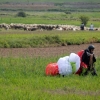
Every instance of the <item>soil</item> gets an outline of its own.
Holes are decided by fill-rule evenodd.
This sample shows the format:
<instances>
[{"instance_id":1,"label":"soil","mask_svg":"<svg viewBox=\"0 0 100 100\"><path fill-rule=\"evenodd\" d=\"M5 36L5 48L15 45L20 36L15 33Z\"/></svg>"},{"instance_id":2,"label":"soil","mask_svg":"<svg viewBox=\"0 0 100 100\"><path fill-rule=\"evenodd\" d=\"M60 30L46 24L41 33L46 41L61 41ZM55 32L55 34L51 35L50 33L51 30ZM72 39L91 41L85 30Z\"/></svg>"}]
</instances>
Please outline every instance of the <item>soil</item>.
<instances>
[{"instance_id":1,"label":"soil","mask_svg":"<svg viewBox=\"0 0 100 100\"><path fill-rule=\"evenodd\" d=\"M83 49L83 50L87 48L89 45L90 44L83 44L79 45L70 45L59 47L53 47L39 48L0 48L0 56L3 57L11 56L16 57L21 57L19 56L25 57L29 56L30 57L37 57L38 56L43 57L47 57L61 55L66 54L67 55L73 52L76 53L81 50ZM100 57L100 43L93 43L93 44L95 47L94 53L96 57Z\"/></svg>"},{"instance_id":2,"label":"soil","mask_svg":"<svg viewBox=\"0 0 100 100\"><path fill-rule=\"evenodd\" d=\"M73 9L80 9L78 8L83 9L90 9L95 8L96 9L100 9L100 3L96 2L92 2L94 3L90 2L91 3L84 2L72 2L60 3L62 4L55 2L57 3L51 2L52 3L48 2L49 3L45 2L35 2L37 3L33 2L22 2L24 3L20 2L16 3L17 2L7 2L9 3L5 2L4 3L0 3L0 8L4 10L8 10L6 9L11 10L12 10L12 11L21 9L24 10L32 10L30 11L35 10L48 10L52 9L50 10L55 9L60 9L62 7L66 9L68 8Z\"/></svg>"}]
</instances>

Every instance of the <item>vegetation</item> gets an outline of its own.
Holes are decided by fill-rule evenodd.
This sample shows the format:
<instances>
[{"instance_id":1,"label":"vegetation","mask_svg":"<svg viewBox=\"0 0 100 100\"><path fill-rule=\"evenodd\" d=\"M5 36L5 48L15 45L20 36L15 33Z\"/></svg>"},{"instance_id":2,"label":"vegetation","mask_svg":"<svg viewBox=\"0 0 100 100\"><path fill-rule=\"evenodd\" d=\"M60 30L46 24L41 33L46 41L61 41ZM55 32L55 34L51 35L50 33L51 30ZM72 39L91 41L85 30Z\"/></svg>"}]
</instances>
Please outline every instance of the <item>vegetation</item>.
<instances>
[{"instance_id":1,"label":"vegetation","mask_svg":"<svg viewBox=\"0 0 100 100\"><path fill-rule=\"evenodd\" d=\"M52 1L46 0L36 0L38 1L34 0L16 0L18 1L14 0L9 0L10 1L8 2L8 0L1 0L0 1L2 4L3 2L6 3L13 2L11 1L16 2L34 2L32 3L37 2L53 2L57 3L70 2L75 2L74 0L61 0L63 1L59 0L50 0ZM85 3L86 2L99 2L99 0L93 1L95 0L84 0ZM76 2L84 2L83 1L83 0L76 0Z\"/></svg>"},{"instance_id":2,"label":"vegetation","mask_svg":"<svg viewBox=\"0 0 100 100\"><path fill-rule=\"evenodd\" d=\"M78 18L81 20L81 23L84 23L85 27L86 26L89 20L89 17L85 16L86 15L82 15Z\"/></svg>"},{"instance_id":3,"label":"vegetation","mask_svg":"<svg viewBox=\"0 0 100 100\"><path fill-rule=\"evenodd\" d=\"M75 25L80 26L81 23L79 18L81 15L85 15L90 18L89 19L89 20L86 26L89 27L92 22L94 25L94 27L100 27L99 20L100 22L100 17L99 19L100 13L96 12L83 12L85 13L79 12L71 12L71 14L66 14L62 12L25 12L27 16L25 17L16 17L17 12L9 12L9 15L7 12L3 13L5 12L0 12L0 23L5 23L9 24L12 23L16 23L31 24L60 24Z\"/></svg>"},{"instance_id":4,"label":"vegetation","mask_svg":"<svg viewBox=\"0 0 100 100\"><path fill-rule=\"evenodd\" d=\"M48 11L52 12L50 11L55 12L67 12L65 11L72 12L91 12L89 11L94 12L100 12L100 7L99 0L94 1L92 0L83 0L85 1L79 0L75 0L77 1L71 0L49 0L51 1L47 0L36 0L38 1L32 0L16 0L18 1L12 0L14 1L10 0L9 1L5 0L1 0L0 3L1 7L0 5L0 10L3 11Z\"/></svg>"},{"instance_id":5,"label":"vegetation","mask_svg":"<svg viewBox=\"0 0 100 100\"><path fill-rule=\"evenodd\" d=\"M21 57L21 56L17 58L11 57L0 57L0 99L3 100L26 100L42 100L46 99L51 100L51 99L56 100L67 99L76 100L74 99L83 100L99 100L100 96L99 94L100 92L99 87L100 89L100 84L99 76L95 77L91 76L91 74L85 77L81 76L73 75L75 74L68 76L64 77L54 76L56 77L49 76L45 76L45 69L47 64L51 62L56 62L59 58L62 55L57 55L59 56L46 58L40 57L32 57L34 58L28 57ZM96 67L98 75L100 75L100 66L99 68L100 63L100 59L98 58L97 60ZM65 55L67 55L66 53Z\"/></svg>"},{"instance_id":6,"label":"vegetation","mask_svg":"<svg viewBox=\"0 0 100 100\"><path fill-rule=\"evenodd\" d=\"M18 12L17 15L19 17L26 17L26 13L24 12Z\"/></svg>"},{"instance_id":7,"label":"vegetation","mask_svg":"<svg viewBox=\"0 0 100 100\"><path fill-rule=\"evenodd\" d=\"M89 31L40 31L42 32L37 31L31 32L17 31L18 30L11 32L10 33L10 29L9 31L5 31L5 35L1 30L0 39L0 47L3 48L16 48L31 47L42 47L55 46L59 46L72 45L76 44L80 45L78 44L91 43L100 43L100 35L99 31L91 31L93 32ZM24 34L22 33L24 32Z\"/></svg>"},{"instance_id":8,"label":"vegetation","mask_svg":"<svg viewBox=\"0 0 100 100\"><path fill-rule=\"evenodd\" d=\"M100 73L100 66L99 68L100 62L100 56L98 59L97 57L96 67L98 75L97 77L89 75L85 77L72 74L72 75L64 77L55 76L55 77L45 75L45 69L47 64L51 62L57 62L58 58L62 56L66 56L68 54L62 54L64 55L59 55L51 57L30 57L28 56L24 57L20 55L19 57L14 57L10 56L4 57L0 56L0 100L61 100L65 99L70 100L99 100L100 98L100 83L99 77ZM84 2L79 0L48 0L16 0L18 1L12 0L0 0L0 23L8 23L8 24L12 23L37 24L63 24L76 25L80 25L80 21L79 16L82 15L86 15L90 18L87 24L86 22L87 27L88 26L92 23L93 23L95 27L100 27L100 12L99 14L100 9L96 8L100 1L100 0L84 0ZM37 47L58 46L63 46L68 45L75 44L79 45L85 43L93 43L95 42L100 43L100 32L96 31L41 31L43 32L38 31L28 32L30 31L16 30L6 30L0 29L0 47L3 48L14 48L19 47L17 48L30 47ZM41 2L54 2L54 6L49 8L39 9L39 7L31 8L32 7L33 7L34 2L40 2L40 4L42 4ZM86 8L86 6L85 5L82 9L78 9L81 7L74 6L73 5L72 5L74 1L74 3L81 2L80 6L84 3L91 3L94 5L96 5L95 8ZM65 2L70 2L71 4L69 9L69 4L65 6ZM16 17L15 14L19 14L20 17ZM26 12L24 17L22 12ZM6 6L2 5L6 3ZM21 16L19 13L17 12L21 12ZM85 21L87 22L86 18ZM25 6L22 5L25 4ZM26 15L27 12L27 17Z\"/></svg>"}]
</instances>

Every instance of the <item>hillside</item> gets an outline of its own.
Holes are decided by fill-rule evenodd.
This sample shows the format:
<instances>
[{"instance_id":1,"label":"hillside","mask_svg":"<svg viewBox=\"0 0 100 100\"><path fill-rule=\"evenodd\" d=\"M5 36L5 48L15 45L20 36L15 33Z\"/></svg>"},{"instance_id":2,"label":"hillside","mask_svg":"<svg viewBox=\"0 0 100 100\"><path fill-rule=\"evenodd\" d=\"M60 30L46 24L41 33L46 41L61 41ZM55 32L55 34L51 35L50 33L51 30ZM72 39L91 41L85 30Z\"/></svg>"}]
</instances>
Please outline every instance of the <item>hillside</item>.
<instances>
[{"instance_id":1,"label":"hillside","mask_svg":"<svg viewBox=\"0 0 100 100\"><path fill-rule=\"evenodd\" d=\"M19 3L26 2L30 3L28 2L32 3L39 2L50 2L57 3L70 2L90 2L88 3L93 2L100 3L100 0L16 0L18 1L14 0L0 0L0 3L7 3L14 2Z\"/></svg>"},{"instance_id":2,"label":"hillside","mask_svg":"<svg viewBox=\"0 0 100 100\"><path fill-rule=\"evenodd\" d=\"M85 1L81 0L36 0L38 1L34 0L16 0L18 1L14 0L8 0L10 1L6 0L0 0L0 10L3 11L18 11L22 10L27 11L61 11L59 12L70 11L72 12L77 11L100 11L100 1L98 0L94 0L96 1L92 0L83 0Z\"/></svg>"}]
</instances>

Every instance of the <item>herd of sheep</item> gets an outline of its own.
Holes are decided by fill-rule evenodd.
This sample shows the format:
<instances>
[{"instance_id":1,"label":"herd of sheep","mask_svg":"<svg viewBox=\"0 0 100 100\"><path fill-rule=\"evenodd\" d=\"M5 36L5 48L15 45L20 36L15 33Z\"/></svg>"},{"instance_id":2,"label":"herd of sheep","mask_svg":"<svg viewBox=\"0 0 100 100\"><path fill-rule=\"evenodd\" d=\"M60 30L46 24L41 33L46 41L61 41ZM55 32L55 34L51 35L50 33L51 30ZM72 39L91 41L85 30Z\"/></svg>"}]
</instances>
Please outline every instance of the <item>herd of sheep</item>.
<instances>
[{"instance_id":1,"label":"herd of sheep","mask_svg":"<svg viewBox=\"0 0 100 100\"><path fill-rule=\"evenodd\" d=\"M7 30L12 29L17 29L29 31L41 30L39 31L48 30L61 30L59 31L66 30L74 30L72 31L80 30L80 26L70 25L53 25L49 24L51 25L45 24L27 24L17 23L5 24L7 23L2 23L1 25L0 23L0 28L3 28ZM99 28L95 28L92 30L95 30L100 31L100 27ZM89 30L89 27L85 27L84 30Z\"/></svg>"}]
</instances>

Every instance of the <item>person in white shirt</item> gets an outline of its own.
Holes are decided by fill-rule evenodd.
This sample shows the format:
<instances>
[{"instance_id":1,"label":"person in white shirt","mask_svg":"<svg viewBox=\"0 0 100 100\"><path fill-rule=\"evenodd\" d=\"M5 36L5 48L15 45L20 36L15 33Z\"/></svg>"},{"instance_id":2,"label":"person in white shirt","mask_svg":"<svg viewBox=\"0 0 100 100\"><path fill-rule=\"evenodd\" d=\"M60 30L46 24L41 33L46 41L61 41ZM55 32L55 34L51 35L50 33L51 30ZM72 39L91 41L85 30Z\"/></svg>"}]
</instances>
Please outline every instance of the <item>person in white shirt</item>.
<instances>
[{"instance_id":1,"label":"person in white shirt","mask_svg":"<svg viewBox=\"0 0 100 100\"><path fill-rule=\"evenodd\" d=\"M90 29L88 30L94 30L94 26L91 22Z\"/></svg>"}]
</instances>

